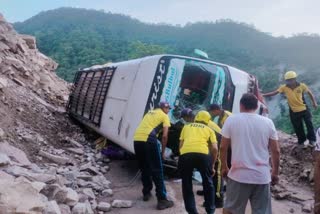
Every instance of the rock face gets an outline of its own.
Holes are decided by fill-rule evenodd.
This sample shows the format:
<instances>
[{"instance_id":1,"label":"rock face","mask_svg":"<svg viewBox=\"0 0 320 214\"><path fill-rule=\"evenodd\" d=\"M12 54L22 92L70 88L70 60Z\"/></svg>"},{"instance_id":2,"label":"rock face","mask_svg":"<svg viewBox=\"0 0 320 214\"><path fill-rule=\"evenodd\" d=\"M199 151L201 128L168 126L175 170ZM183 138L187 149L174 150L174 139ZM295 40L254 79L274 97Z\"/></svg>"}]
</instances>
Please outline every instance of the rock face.
<instances>
[{"instance_id":1,"label":"rock face","mask_svg":"<svg viewBox=\"0 0 320 214\"><path fill-rule=\"evenodd\" d=\"M35 37L17 34L0 13L0 156L0 213L65 214L75 213L90 214L97 212L97 199L102 198L102 190L108 189L112 192L110 188L110 183L103 174L101 164L96 164L102 156L91 147L94 140L88 141L85 137L84 131L72 122L65 113L65 108L71 85L57 77L54 71L58 66L55 62L38 51Z\"/></svg>"}]
</instances>

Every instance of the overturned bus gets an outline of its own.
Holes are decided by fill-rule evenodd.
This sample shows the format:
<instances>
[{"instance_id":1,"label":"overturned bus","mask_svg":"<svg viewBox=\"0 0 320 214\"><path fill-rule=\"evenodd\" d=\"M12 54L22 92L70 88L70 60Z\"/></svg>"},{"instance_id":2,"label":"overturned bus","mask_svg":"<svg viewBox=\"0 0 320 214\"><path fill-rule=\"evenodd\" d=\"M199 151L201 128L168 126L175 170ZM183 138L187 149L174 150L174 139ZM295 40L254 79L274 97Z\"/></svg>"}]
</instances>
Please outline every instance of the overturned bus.
<instances>
[{"instance_id":1,"label":"overturned bus","mask_svg":"<svg viewBox=\"0 0 320 214\"><path fill-rule=\"evenodd\" d=\"M95 66L78 71L75 78L73 90L69 98L67 109L71 115L85 125L89 127L130 152L134 153L133 139L134 133L145 113L151 109L156 108L158 103L165 100L171 104L174 108L170 111L169 116L173 125L179 121L181 109L188 107L192 109L196 112L205 109L210 103L218 103L225 109L234 112L239 112L239 100L243 93L251 92L255 94L259 97L258 85L255 77L245 72L230 66L212 61L182 56L168 55L156 55L138 59L116 63L112 63L100 66Z\"/></svg>"}]
</instances>

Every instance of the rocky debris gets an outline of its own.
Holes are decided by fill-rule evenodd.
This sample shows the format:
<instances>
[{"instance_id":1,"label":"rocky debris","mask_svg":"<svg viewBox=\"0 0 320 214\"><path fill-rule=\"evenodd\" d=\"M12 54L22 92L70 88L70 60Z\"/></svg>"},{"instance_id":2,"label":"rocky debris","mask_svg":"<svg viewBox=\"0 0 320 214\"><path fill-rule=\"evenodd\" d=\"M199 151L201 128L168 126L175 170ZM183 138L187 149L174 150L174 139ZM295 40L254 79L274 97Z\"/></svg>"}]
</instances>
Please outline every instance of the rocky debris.
<instances>
[{"instance_id":1,"label":"rocky debris","mask_svg":"<svg viewBox=\"0 0 320 214\"><path fill-rule=\"evenodd\" d=\"M117 208L128 208L132 207L133 203L132 205L132 201L126 200L114 200L112 203L112 207Z\"/></svg>"},{"instance_id":2,"label":"rocky debris","mask_svg":"<svg viewBox=\"0 0 320 214\"><path fill-rule=\"evenodd\" d=\"M5 152L0 154L0 165L2 162L2 170L0 170L0 181L8 183L3 185L15 186L10 194L13 194L16 202L15 204L6 204L5 210L9 212L17 207L21 210L27 212L28 209L35 209L43 213L93 213L99 210L111 210L111 206L103 206L95 200L107 196L112 196L112 189L110 189L110 181L100 172L101 168L94 166L97 160L93 154L91 160L86 163L81 162L81 158L75 162L76 166L70 165L66 165L61 162L46 163L39 166L31 162L27 165L19 163L22 161L10 161L9 154L13 155L12 151L18 152L20 156L26 158L26 154L22 151L8 144L4 147L0 147L0 151ZM54 149L49 146L45 146L46 150L50 150L53 153L62 155L68 152L67 148ZM25 196L33 202L28 205L22 206L20 205ZM125 202L115 202L117 207L132 207ZM0 182L0 194L6 195L8 190L5 187L2 191L2 183ZM84 149L94 154L93 150L91 149L90 145L85 145ZM14 194L18 194L16 190L24 194L16 196ZM28 191L29 196L24 195ZM24 190L26 187L28 190ZM1 205L1 197L0 202Z\"/></svg>"},{"instance_id":3,"label":"rocky debris","mask_svg":"<svg viewBox=\"0 0 320 214\"><path fill-rule=\"evenodd\" d=\"M109 168L107 159L93 149L91 144L94 140L88 140L85 131L71 121L66 113L65 108L67 103L71 85L62 80L53 72L59 66L55 62L38 51L35 38L31 36L18 34L5 20L0 13L0 105L0 163L0 213L60 213L64 214L75 213L92 213L97 212L98 203L103 196L102 191L108 189L111 196L110 181L104 176Z\"/></svg>"},{"instance_id":4,"label":"rocky debris","mask_svg":"<svg viewBox=\"0 0 320 214\"><path fill-rule=\"evenodd\" d=\"M97 210L105 212L109 212L111 209L111 205L109 203L105 202L100 202L97 207Z\"/></svg>"}]
</instances>

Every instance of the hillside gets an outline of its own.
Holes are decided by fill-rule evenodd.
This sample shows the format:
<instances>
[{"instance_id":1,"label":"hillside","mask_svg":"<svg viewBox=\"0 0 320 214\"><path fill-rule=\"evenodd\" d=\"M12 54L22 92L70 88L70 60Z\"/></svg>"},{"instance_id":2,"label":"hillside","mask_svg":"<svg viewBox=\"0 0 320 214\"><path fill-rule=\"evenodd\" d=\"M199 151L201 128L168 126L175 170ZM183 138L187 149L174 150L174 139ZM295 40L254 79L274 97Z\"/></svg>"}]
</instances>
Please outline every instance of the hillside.
<instances>
[{"instance_id":1,"label":"hillside","mask_svg":"<svg viewBox=\"0 0 320 214\"><path fill-rule=\"evenodd\" d=\"M228 20L223 20L212 23L196 23L183 26L173 26L165 24L147 24L123 15L108 13L92 10L69 8L62 8L54 10L43 12L21 23L15 23L15 27L19 32L33 35L37 38L39 49L59 63L57 74L68 81L72 81L75 72L80 68L103 63L120 61L154 54L169 53L191 56L195 47L208 52L210 59L232 65L255 75L259 78L260 84L263 91L269 91L276 88L285 70L292 69L306 75L301 75L300 79L310 85L316 94L320 96L320 85L315 76L320 76L320 62L317 58L320 47L320 36L302 34L289 38L275 37L260 31L249 25ZM290 131L286 111L277 111L282 114L278 124L283 130ZM320 127L320 113L319 109L315 114L316 125ZM274 102L277 109L285 109L287 105Z\"/></svg>"}]
</instances>

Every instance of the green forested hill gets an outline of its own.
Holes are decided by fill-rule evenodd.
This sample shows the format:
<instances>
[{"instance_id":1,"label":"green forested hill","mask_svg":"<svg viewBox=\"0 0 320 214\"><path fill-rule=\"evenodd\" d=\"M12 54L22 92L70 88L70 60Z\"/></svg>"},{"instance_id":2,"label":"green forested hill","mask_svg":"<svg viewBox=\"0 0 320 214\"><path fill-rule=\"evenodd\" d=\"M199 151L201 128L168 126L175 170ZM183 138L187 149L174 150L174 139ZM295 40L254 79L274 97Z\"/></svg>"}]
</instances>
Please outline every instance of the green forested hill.
<instances>
[{"instance_id":1,"label":"green forested hill","mask_svg":"<svg viewBox=\"0 0 320 214\"><path fill-rule=\"evenodd\" d=\"M110 61L115 62L154 54L169 53L191 56L195 48L206 51L212 60L231 65L256 75L259 79L263 91L269 91L275 89L279 83L280 77L286 69L296 70L303 75L300 76L301 80L311 85L316 94L320 95L320 84L318 80L320 76L320 60L318 60L320 48L320 37L313 35L299 35L288 38L272 36L246 24L225 20L214 22L188 24L184 26L175 26L164 24L147 24L123 15L108 13L92 10L69 8L61 8L54 10L43 12L21 23L14 23L15 29L19 32L36 36L38 48L59 63L58 75L67 80L72 81L74 74L78 68L90 66L96 64L103 64ZM318 110L315 120L320 127L320 115ZM289 128L287 122L278 122L285 129ZM282 118L286 118L285 112Z\"/></svg>"}]
</instances>

